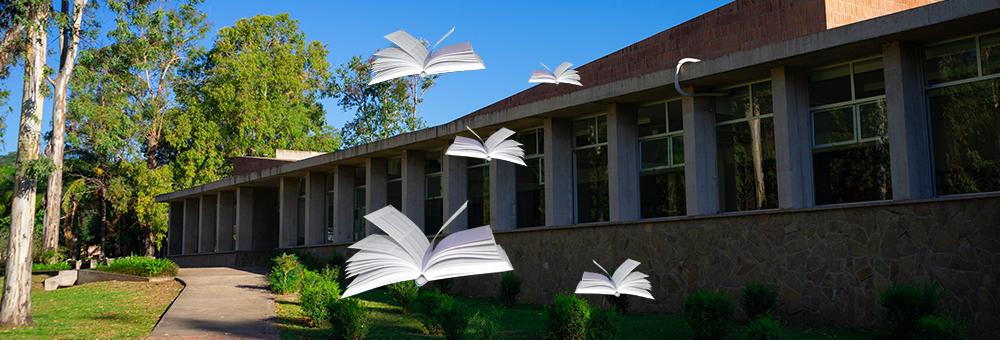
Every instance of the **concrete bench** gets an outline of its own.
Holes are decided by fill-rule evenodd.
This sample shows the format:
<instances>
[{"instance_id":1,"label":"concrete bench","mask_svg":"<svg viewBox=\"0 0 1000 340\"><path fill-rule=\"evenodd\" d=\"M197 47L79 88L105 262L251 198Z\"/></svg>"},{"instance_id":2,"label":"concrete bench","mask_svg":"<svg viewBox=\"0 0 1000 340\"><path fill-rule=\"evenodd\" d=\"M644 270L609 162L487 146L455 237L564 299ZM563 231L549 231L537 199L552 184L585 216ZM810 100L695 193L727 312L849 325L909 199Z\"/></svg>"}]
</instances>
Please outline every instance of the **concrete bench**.
<instances>
[{"instance_id":1,"label":"concrete bench","mask_svg":"<svg viewBox=\"0 0 1000 340\"><path fill-rule=\"evenodd\" d=\"M60 270L58 274L54 276L48 278L44 280L44 290L49 291L54 290L60 287L66 287L73 286L77 282L78 276L78 270Z\"/></svg>"}]
</instances>

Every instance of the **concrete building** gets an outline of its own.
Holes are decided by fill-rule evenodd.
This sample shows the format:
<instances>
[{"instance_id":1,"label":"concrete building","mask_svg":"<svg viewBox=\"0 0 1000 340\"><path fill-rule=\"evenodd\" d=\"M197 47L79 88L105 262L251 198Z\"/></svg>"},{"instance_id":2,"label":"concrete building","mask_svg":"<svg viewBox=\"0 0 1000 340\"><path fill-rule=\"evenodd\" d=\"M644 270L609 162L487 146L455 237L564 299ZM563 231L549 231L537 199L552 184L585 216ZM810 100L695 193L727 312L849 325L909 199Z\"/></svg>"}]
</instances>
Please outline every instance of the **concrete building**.
<instances>
[{"instance_id":1,"label":"concrete building","mask_svg":"<svg viewBox=\"0 0 1000 340\"><path fill-rule=\"evenodd\" d=\"M684 295L703 288L736 292L746 282L772 282L780 286L783 316L794 320L844 326L875 326L879 319L878 292L893 281L938 281L946 290L945 307L970 321L976 334L1000 336L1000 110L1000 0L802 0L738 0L579 67L584 86L536 85L449 123L302 160L272 164L157 198L170 204L168 256L185 266L262 264L277 251L296 251L326 258L376 230L361 216L391 203L431 234L465 200L470 208L451 228L490 224L523 281L523 300L543 304L559 291L571 290L592 259L615 264L628 257L641 261L654 286L655 301L632 301L639 310L678 312ZM527 168L442 155L453 136L468 134L466 125L484 135L503 126L515 130L527 153ZM498 275L455 280L458 294L494 296ZM680 97L673 88L675 63L682 57L699 57L703 62L685 65L680 82L688 92L723 95Z\"/></svg>"}]
</instances>

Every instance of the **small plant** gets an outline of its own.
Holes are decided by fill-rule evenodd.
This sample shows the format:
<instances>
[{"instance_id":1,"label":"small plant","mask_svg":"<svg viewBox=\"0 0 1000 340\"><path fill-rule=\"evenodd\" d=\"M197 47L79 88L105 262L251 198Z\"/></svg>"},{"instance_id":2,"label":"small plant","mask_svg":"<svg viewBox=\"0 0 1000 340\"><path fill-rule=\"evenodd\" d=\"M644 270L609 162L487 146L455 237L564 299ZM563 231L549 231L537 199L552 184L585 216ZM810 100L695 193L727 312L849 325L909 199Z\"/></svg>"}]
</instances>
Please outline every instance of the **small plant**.
<instances>
[{"instance_id":1,"label":"small plant","mask_svg":"<svg viewBox=\"0 0 1000 340\"><path fill-rule=\"evenodd\" d=\"M748 319L754 320L765 314L774 313L778 304L778 291L776 286L767 284L757 283L747 283L742 290L743 305L745 309Z\"/></svg>"},{"instance_id":2,"label":"small plant","mask_svg":"<svg viewBox=\"0 0 1000 340\"><path fill-rule=\"evenodd\" d=\"M163 259L141 256L129 256L116 259L108 265L102 264L97 266L97 270L137 276L152 277L177 276L178 266L172 261L168 259Z\"/></svg>"},{"instance_id":3,"label":"small plant","mask_svg":"<svg viewBox=\"0 0 1000 340\"><path fill-rule=\"evenodd\" d=\"M370 328L367 309L362 305L358 299L352 298L346 298L344 299L332 299L328 305L328 314L334 338L339 339L357 340L364 339Z\"/></svg>"},{"instance_id":4,"label":"small plant","mask_svg":"<svg viewBox=\"0 0 1000 340\"><path fill-rule=\"evenodd\" d=\"M442 322L442 306L454 304L454 299L446 294L436 290L425 290L419 292L418 297L413 306L413 311L417 313L417 317L425 327L428 333L434 335L439 335L444 333Z\"/></svg>"},{"instance_id":5,"label":"small plant","mask_svg":"<svg viewBox=\"0 0 1000 340\"><path fill-rule=\"evenodd\" d=\"M495 307L488 313L482 313L478 311L469 319L468 331L467 333L470 339L479 340L490 340L499 339L500 328L500 323L502 316L502 309Z\"/></svg>"},{"instance_id":6,"label":"small plant","mask_svg":"<svg viewBox=\"0 0 1000 340\"><path fill-rule=\"evenodd\" d=\"M929 315L920 319L917 324L914 339L923 340L957 340L966 339L964 330L961 324L951 318L945 316Z\"/></svg>"},{"instance_id":7,"label":"small plant","mask_svg":"<svg viewBox=\"0 0 1000 340\"><path fill-rule=\"evenodd\" d=\"M743 331L747 338L753 340L771 340L783 338L783 331L779 322L775 320L770 314L763 314L750 321Z\"/></svg>"},{"instance_id":8,"label":"small plant","mask_svg":"<svg viewBox=\"0 0 1000 340\"><path fill-rule=\"evenodd\" d=\"M72 266L65 262L59 262L54 264L42 263L32 263L32 272L47 271L70 270Z\"/></svg>"},{"instance_id":9,"label":"small plant","mask_svg":"<svg viewBox=\"0 0 1000 340\"><path fill-rule=\"evenodd\" d=\"M588 326L587 335L588 339L596 340L615 339L619 331L619 326L621 318L621 315L616 309L613 308L609 309L597 309L592 311L590 320Z\"/></svg>"},{"instance_id":10,"label":"small plant","mask_svg":"<svg viewBox=\"0 0 1000 340\"><path fill-rule=\"evenodd\" d=\"M507 307L512 307L516 304L518 296L521 290L522 281L518 276L511 271L502 273L500 284L500 294L499 298L502 304Z\"/></svg>"},{"instance_id":11,"label":"small plant","mask_svg":"<svg viewBox=\"0 0 1000 340\"><path fill-rule=\"evenodd\" d=\"M461 339L465 332L469 322L469 317L465 308L461 304L454 300L450 300L452 302L439 307L439 311L440 323L446 339Z\"/></svg>"},{"instance_id":12,"label":"small plant","mask_svg":"<svg viewBox=\"0 0 1000 340\"><path fill-rule=\"evenodd\" d=\"M557 339L566 340L581 340L586 339L588 325L591 315L590 307L586 301L571 294L565 293L561 293L555 296L552 304L547 308L548 324L549 328Z\"/></svg>"},{"instance_id":13,"label":"small plant","mask_svg":"<svg viewBox=\"0 0 1000 340\"><path fill-rule=\"evenodd\" d=\"M304 282L309 282L309 284L303 284L301 290L300 303L304 313L309 317L313 326L319 326L324 320L328 320L329 316L328 305L338 299L341 293L340 287L337 282L312 271L306 270Z\"/></svg>"},{"instance_id":14,"label":"small plant","mask_svg":"<svg viewBox=\"0 0 1000 340\"><path fill-rule=\"evenodd\" d=\"M889 333L896 338L911 338L919 321L926 316L935 314L938 310L941 292L940 287L934 284L926 284L918 285L898 283L893 283L881 293L880 300L884 313L884 317Z\"/></svg>"},{"instance_id":15,"label":"small plant","mask_svg":"<svg viewBox=\"0 0 1000 340\"><path fill-rule=\"evenodd\" d=\"M700 291L684 299L684 312L686 321L692 331L694 339L723 339L728 331L728 327L733 315L733 305L728 295L720 292Z\"/></svg>"},{"instance_id":16,"label":"small plant","mask_svg":"<svg viewBox=\"0 0 1000 340\"><path fill-rule=\"evenodd\" d=\"M387 286L388 293L392 298L402 309L404 314L408 314L410 312L412 305L417 298L419 293L419 287L411 280L391 284Z\"/></svg>"},{"instance_id":17,"label":"small plant","mask_svg":"<svg viewBox=\"0 0 1000 340\"><path fill-rule=\"evenodd\" d=\"M292 254L284 253L273 259L273 263L272 270L268 277L270 285L272 291L278 294L286 294L296 292L300 287L303 276L303 269L296 256Z\"/></svg>"}]
</instances>

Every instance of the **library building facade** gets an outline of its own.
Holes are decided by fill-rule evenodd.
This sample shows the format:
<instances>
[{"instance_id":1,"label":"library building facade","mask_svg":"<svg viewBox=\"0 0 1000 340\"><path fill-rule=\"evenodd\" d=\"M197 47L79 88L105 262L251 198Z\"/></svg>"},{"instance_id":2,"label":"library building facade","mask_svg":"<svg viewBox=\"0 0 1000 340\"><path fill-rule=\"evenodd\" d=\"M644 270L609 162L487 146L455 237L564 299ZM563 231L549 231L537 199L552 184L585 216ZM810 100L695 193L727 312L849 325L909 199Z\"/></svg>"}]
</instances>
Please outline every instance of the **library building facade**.
<instances>
[{"instance_id":1,"label":"library building facade","mask_svg":"<svg viewBox=\"0 0 1000 340\"><path fill-rule=\"evenodd\" d=\"M234 158L234 174L221 180L159 196L170 207L166 255L183 266L262 266L274 254L287 251L323 258L349 254L348 245L378 230L362 216L391 204L431 235L467 200L469 209L448 227L452 231L489 224L523 282L522 301L544 305L558 292L571 291L594 259L609 265L631 258L643 263L637 270L649 274L656 300L632 299L633 309L679 313L684 296L702 288L736 293L747 282L769 282L779 287L782 317L836 326L873 327L880 321L878 293L893 282L937 282L944 290L944 308L970 322L973 334L1000 337L1000 0L737 0L579 67L583 87L547 84L534 86L448 123L329 153L282 151L274 158ZM514 130L525 151L526 166L443 155L454 136L471 136L466 126L485 136L502 127ZM455 279L451 291L462 296L495 296L500 275ZM684 65L679 82L687 97L675 90L674 67L685 56L703 61Z\"/></svg>"}]
</instances>

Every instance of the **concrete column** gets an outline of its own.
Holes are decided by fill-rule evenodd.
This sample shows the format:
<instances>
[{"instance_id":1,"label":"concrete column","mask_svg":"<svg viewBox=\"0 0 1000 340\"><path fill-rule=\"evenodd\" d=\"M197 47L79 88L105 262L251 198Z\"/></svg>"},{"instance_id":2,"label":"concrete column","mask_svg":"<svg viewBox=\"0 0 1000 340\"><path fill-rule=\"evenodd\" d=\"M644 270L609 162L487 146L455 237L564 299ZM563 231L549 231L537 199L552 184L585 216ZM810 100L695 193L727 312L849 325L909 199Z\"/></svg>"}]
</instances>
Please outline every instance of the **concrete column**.
<instances>
[{"instance_id":1,"label":"concrete column","mask_svg":"<svg viewBox=\"0 0 1000 340\"><path fill-rule=\"evenodd\" d=\"M347 243L353 241L353 220L354 198L353 190L355 185L354 180L354 166L339 165L335 167L334 198L334 239L336 243Z\"/></svg>"},{"instance_id":2,"label":"concrete column","mask_svg":"<svg viewBox=\"0 0 1000 340\"><path fill-rule=\"evenodd\" d=\"M683 131L684 150L686 205L688 215L695 215L714 214L719 212L719 204L716 137L715 117L712 98L704 96L683 97L682 102L684 133ZM692 88L687 88L688 93L705 92L709 91Z\"/></svg>"},{"instance_id":3,"label":"concrete column","mask_svg":"<svg viewBox=\"0 0 1000 340\"><path fill-rule=\"evenodd\" d=\"M607 127L608 133L608 161L610 220L615 222L636 220L640 219L638 152L637 112L635 106L613 103L608 105Z\"/></svg>"},{"instance_id":4,"label":"concrete column","mask_svg":"<svg viewBox=\"0 0 1000 340\"><path fill-rule=\"evenodd\" d=\"M802 70L783 67L778 67L771 70L775 137L779 208L801 208L815 206L815 192L813 176L812 143L809 112L808 75Z\"/></svg>"},{"instance_id":5,"label":"concrete column","mask_svg":"<svg viewBox=\"0 0 1000 340\"><path fill-rule=\"evenodd\" d=\"M215 237L216 241L215 247L217 252L234 251L234 246L235 202L235 191L222 191L217 194L217 215L216 226L217 232Z\"/></svg>"},{"instance_id":6,"label":"concrete column","mask_svg":"<svg viewBox=\"0 0 1000 340\"><path fill-rule=\"evenodd\" d=\"M573 169L572 144L572 122L566 119L552 118L546 118L543 127L544 160L545 194L545 224L549 226L570 225L574 222L573 209L573 196L574 186L572 173Z\"/></svg>"},{"instance_id":7,"label":"concrete column","mask_svg":"<svg viewBox=\"0 0 1000 340\"><path fill-rule=\"evenodd\" d=\"M177 255L183 253L184 227L184 202L169 202L168 225L168 242L167 255Z\"/></svg>"},{"instance_id":8,"label":"concrete column","mask_svg":"<svg viewBox=\"0 0 1000 340\"><path fill-rule=\"evenodd\" d=\"M279 220L278 247L281 248L291 247L297 245L297 209L299 184L300 178L294 177L281 177L279 187Z\"/></svg>"},{"instance_id":9,"label":"concrete column","mask_svg":"<svg viewBox=\"0 0 1000 340\"><path fill-rule=\"evenodd\" d=\"M183 237L183 254L194 254L198 252L199 244L199 198L184 199L183 222Z\"/></svg>"},{"instance_id":10,"label":"concrete column","mask_svg":"<svg viewBox=\"0 0 1000 340\"><path fill-rule=\"evenodd\" d=\"M467 200L467 161L465 157L444 155L442 158L442 188L444 212L442 216L444 222L462 206ZM459 215L449 226L445 233L450 233L468 228L468 212L466 211Z\"/></svg>"},{"instance_id":11,"label":"concrete column","mask_svg":"<svg viewBox=\"0 0 1000 340\"><path fill-rule=\"evenodd\" d=\"M489 163L490 197L490 225L495 230L507 230L516 229L517 225L516 194L516 167L520 166L506 161L494 160Z\"/></svg>"},{"instance_id":12,"label":"concrete column","mask_svg":"<svg viewBox=\"0 0 1000 340\"><path fill-rule=\"evenodd\" d=\"M426 188L425 187L425 152L417 150L408 150L404 152L402 159L402 212L412 220L416 225L422 229L424 228L424 200Z\"/></svg>"},{"instance_id":13,"label":"concrete column","mask_svg":"<svg viewBox=\"0 0 1000 340\"><path fill-rule=\"evenodd\" d=\"M205 195L200 198L199 221L199 243L198 253L208 253L215 252L216 238L217 203L217 195Z\"/></svg>"},{"instance_id":14,"label":"concrete column","mask_svg":"<svg viewBox=\"0 0 1000 340\"><path fill-rule=\"evenodd\" d=\"M306 177L305 208L305 230L304 241L306 245L312 245L325 243L325 221L324 204L325 206L326 173L322 172L309 172Z\"/></svg>"},{"instance_id":15,"label":"concrete column","mask_svg":"<svg viewBox=\"0 0 1000 340\"><path fill-rule=\"evenodd\" d=\"M388 205L387 200L387 160L384 158L366 158L365 175L366 181L365 187L366 191L366 212L370 213L383 208ZM381 234L381 230L376 227L371 223L366 221L365 235L370 235L378 233Z\"/></svg>"},{"instance_id":16,"label":"concrete column","mask_svg":"<svg viewBox=\"0 0 1000 340\"><path fill-rule=\"evenodd\" d=\"M241 251L249 251L253 250L253 231L254 225L253 221L254 207L254 189L249 187L238 187L236 193L237 210L236 215L236 223L237 235L236 250Z\"/></svg>"},{"instance_id":17,"label":"concrete column","mask_svg":"<svg viewBox=\"0 0 1000 340\"><path fill-rule=\"evenodd\" d=\"M896 41L883 46L883 55L891 171L892 179L892 195L895 200L917 199L932 197L935 193L933 164L931 159L932 149L930 135L929 116L927 108L921 65L923 61L919 45Z\"/></svg>"}]
</instances>

